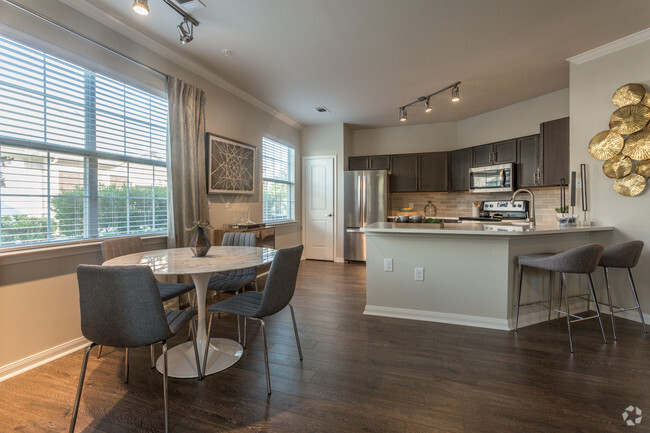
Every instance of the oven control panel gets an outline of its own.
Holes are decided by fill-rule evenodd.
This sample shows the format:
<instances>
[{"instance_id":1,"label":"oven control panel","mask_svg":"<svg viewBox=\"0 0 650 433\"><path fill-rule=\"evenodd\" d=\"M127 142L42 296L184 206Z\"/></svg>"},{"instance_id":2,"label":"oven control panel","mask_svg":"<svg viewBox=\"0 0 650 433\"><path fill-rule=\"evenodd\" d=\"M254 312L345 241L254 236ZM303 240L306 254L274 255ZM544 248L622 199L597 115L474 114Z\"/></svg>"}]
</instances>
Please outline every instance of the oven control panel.
<instances>
[{"instance_id":1,"label":"oven control panel","mask_svg":"<svg viewBox=\"0 0 650 433\"><path fill-rule=\"evenodd\" d=\"M526 212L528 209L528 200L515 200L512 204L507 200L505 201L484 201L482 207L484 212Z\"/></svg>"}]
</instances>

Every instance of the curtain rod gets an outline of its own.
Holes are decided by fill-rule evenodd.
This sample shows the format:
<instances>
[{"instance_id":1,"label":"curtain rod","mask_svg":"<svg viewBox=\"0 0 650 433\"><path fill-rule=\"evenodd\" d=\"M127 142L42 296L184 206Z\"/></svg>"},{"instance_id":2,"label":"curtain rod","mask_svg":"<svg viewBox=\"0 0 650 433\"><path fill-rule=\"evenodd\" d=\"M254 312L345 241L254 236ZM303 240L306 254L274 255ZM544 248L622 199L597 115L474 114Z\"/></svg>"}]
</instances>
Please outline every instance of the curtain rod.
<instances>
[{"instance_id":1,"label":"curtain rod","mask_svg":"<svg viewBox=\"0 0 650 433\"><path fill-rule=\"evenodd\" d=\"M2 0L2 1L15 7L27 13L51 24L84 40L93 44L114 54L139 66L145 69L167 78L167 74L140 62L131 57L117 51L74 30L69 27L50 18L32 9L20 4L13 0Z\"/></svg>"}]
</instances>

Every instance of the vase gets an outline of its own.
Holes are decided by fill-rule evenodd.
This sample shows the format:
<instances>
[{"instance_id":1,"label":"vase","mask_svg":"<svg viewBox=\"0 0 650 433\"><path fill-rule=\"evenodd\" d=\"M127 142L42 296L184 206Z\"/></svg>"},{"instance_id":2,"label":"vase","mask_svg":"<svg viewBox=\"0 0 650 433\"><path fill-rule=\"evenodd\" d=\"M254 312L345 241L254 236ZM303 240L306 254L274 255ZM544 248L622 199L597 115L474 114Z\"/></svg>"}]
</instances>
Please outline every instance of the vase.
<instances>
[{"instance_id":1,"label":"vase","mask_svg":"<svg viewBox=\"0 0 650 433\"><path fill-rule=\"evenodd\" d=\"M194 229L194 234L190 242L189 247L192 251L196 257L204 257L208 252L211 246L209 238L206 233L205 229L201 228Z\"/></svg>"}]
</instances>

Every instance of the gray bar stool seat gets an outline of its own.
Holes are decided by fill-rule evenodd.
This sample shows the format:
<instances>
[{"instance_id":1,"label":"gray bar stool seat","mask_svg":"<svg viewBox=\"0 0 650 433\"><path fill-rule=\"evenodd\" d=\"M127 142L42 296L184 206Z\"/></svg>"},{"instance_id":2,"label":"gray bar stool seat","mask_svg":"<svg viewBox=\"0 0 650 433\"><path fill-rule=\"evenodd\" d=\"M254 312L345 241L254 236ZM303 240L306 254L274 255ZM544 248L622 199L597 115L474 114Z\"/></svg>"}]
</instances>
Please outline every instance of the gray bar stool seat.
<instances>
[{"instance_id":1,"label":"gray bar stool seat","mask_svg":"<svg viewBox=\"0 0 650 433\"><path fill-rule=\"evenodd\" d=\"M646 326L631 271L638 264L644 245L642 241L635 240L626 242L605 248L599 262L599 266L604 268L605 279L609 304L609 308L613 332L614 340L617 339L615 327L615 323L614 314L630 310L638 310L644 333L647 333ZM629 283L636 302L636 307L625 308L612 305L611 294L611 289L609 275L609 268L619 268L626 269Z\"/></svg>"},{"instance_id":2,"label":"gray bar stool seat","mask_svg":"<svg viewBox=\"0 0 650 433\"><path fill-rule=\"evenodd\" d=\"M518 321L521 302L521 294L524 266L561 273L560 296L564 288L564 295L566 310L554 309L551 304L551 279L549 283L549 299L547 309L566 315L571 353L573 351L571 323L594 318L598 318L605 344L606 340L599 309L594 289L591 273L597 269L604 247L599 244L589 244L556 254L549 253L522 255L518 257L519 284L518 289L515 331L518 332ZM594 302L596 310L596 315L583 317L570 313L568 291L566 287L566 273L583 274L587 275L590 294Z\"/></svg>"}]
</instances>

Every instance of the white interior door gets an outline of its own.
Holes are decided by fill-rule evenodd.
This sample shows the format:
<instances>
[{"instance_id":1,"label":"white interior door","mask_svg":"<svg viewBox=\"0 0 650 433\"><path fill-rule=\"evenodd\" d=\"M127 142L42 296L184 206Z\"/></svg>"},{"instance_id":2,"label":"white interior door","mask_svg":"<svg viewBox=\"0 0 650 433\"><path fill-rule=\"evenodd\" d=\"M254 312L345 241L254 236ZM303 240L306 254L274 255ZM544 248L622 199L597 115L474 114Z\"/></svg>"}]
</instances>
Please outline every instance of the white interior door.
<instances>
[{"instance_id":1,"label":"white interior door","mask_svg":"<svg viewBox=\"0 0 650 433\"><path fill-rule=\"evenodd\" d=\"M335 157L330 156L303 158L303 175L304 183L303 192L304 214L304 232L305 244L304 257L308 259L327 260L333 261L334 257L334 179Z\"/></svg>"}]
</instances>

